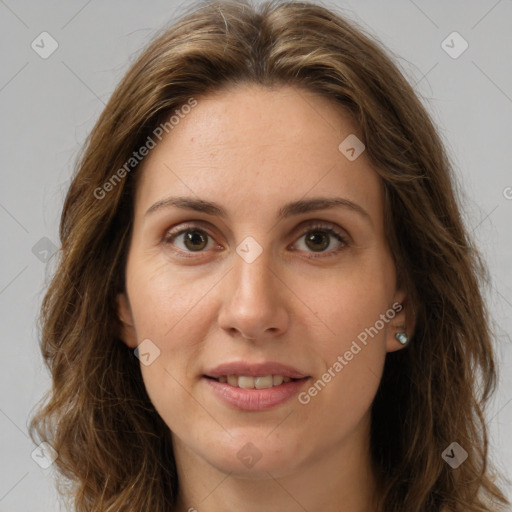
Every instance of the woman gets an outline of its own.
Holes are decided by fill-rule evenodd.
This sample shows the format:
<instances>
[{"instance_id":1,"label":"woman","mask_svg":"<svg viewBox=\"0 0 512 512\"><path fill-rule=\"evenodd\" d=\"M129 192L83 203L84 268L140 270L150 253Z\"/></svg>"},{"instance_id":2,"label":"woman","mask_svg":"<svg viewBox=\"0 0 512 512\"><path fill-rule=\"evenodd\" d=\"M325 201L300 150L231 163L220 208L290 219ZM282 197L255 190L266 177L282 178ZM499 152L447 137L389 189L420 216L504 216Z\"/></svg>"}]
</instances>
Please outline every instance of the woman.
<instances>
[{"instance_id":1,"label":"woman","mask_svg":"<svg viewBox=\"0 0 512 512\"><path fill-rule=\"evenodd\" d=\"M489 472L484 406L495 386L496 372L487 314L479 287L484 268L461 220L449 161L429 116L402 75L376 42L332 11L309 3L266 3L256 10L247 2L215 2L196 8L153 41L128 71L89 136L62 211L60 264L42 306L42 351L53 377L53 391L33 422L33 436L52 444L74 510L81 511L367 511L492 511L508 503Z\"/></svg>"}]
</instances>

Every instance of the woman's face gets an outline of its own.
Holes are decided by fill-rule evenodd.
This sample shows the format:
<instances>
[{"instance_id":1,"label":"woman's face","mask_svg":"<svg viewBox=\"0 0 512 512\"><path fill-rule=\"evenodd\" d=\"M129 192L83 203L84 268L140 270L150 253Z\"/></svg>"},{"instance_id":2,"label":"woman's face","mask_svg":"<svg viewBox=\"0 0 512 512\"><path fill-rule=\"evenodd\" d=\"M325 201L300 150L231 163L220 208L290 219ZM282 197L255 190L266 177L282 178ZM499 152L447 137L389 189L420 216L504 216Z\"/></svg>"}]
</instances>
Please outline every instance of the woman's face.
<instances>
[{"instance_id":1,"label":"woman's face","mask_svg":"<svg viewBox=\"0 0 512 512\"><path fill-rule=\"evenodd\" d=\"M400 348L394 336L404 322L404 311L395 313L405 296L396 287L395 268L385 236L382 186L367 157L353 137L362 138L357 127L340 107L325 98L289 86L272 90L253 85L245 85L197 99L197 103L145 158L135 200L134 223L126 270L126 295L118 296L119 314L125 323L122 340L133 349L143 342L139 350L143 379L152 402L172 433L175 452L223 471L242 474L284 476L358 444L368 444L370 408L381 378L386 352ZM336 199L339 204L329 207L319 203Z\"/></svg>"}]
</instances>

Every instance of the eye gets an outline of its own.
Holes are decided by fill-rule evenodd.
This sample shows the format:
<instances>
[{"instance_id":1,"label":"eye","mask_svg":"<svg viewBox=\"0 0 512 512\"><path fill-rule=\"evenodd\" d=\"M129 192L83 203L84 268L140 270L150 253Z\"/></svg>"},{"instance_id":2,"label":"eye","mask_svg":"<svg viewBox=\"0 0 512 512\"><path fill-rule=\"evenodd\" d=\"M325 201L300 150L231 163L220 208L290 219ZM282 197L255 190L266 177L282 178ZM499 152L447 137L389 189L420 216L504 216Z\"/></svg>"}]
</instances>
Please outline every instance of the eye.
<instances>
[{"instance_id":1,"label":"eye","mask_svg":"<svg viewBox=\"0 0 512 512\"><path fill-rule=\"evenodd\" d=\"M208 248L212 248L208 244L208 242L214 239L203 229L201 229L195 225L191 224L183 227L177 231L169 231L165 236L163 241L167 244L178 245L179 252L187 253L188 252L202 252ZM176 243L176 241L180 242L182 246Z\"/></svg>"},{"instance_id":2,"label":"eye","mask_svg":"<svg viewBox=\"0 0 512 512\"><path fill-rule=\"evenodd\" d=\"M329 257L338 254L342 249L348 245L348 241L344 232L335 228L330 225L316 224L318 225L310 226L305 232L304 230L299 240L305 237L303 245L306 247L306 252L310 249L314 253L321 253L308 256L308 258ZM336 247L327 251L327 250L332 244L333 237L336 239Z\"/></svg>"},{"instance_id":3,"label":"eye","mask_svg":"<svg viewBox=\"0 0 512 512\"><path fill-rule=\"evenodd\" d=\"M327 257L335 255L348 245L348 238L343 231L334 227L334 225L316 224L303 231L299 239L305 238L304 243L305 249L299 248L300 251L317 253L306 257L310 258ZM178 252L185 257L194 257L187 255L194 252L199 253L212 248L213 242L213 237L205 230L200 228L194 224L188 224L176 230L171 230L167 232L163 239L164 243L177 246ZM329 249L333 244L334 238L336 247ZM218 243L215 248L223 248Z\"/></svg>"}]
</instances>

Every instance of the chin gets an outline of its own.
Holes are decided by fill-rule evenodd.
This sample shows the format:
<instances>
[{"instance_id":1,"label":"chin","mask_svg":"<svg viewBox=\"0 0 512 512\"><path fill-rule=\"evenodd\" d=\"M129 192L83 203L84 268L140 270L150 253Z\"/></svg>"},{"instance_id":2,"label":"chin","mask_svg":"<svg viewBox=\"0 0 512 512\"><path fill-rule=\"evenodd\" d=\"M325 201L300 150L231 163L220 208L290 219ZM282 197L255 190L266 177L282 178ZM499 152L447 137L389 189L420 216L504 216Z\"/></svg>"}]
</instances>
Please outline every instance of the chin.
<instances>
[{"instance_id":1,"label":"chin","mask_svg":"<svg viewBox=\"0 0 512 512\"><path fill-rule=\"evenodd\" d=\"M252 435L234 435L228 443L210 442L206 450L215 445L216 451L204 451L202 457L210 464L222 472L250 479L269 479L269 474L276 478L284 477L295 472L301 462L297 456L300 452L304 456L304 449L300 450L300 446L295 447L291 444L283 444L283 437L269 439L269 431L261 431Z\"/></svg>"},{"instance_id":2,"label":"chin","mask_svg":"<svg viewBox=\"0 0 512 512\"><path fill-rule=\"evenodd\" d=\"M247 458L247 462L240 461L237 457L237 453L233 452L232 457L227 458L221 454L217 457L210 455L208 462L218 470L233 477L258 480L268 479L270 475L275 478L283 478L295 472L297 461L291 459L274 456L276 454L261 453L261 458L252 463Z\"/></svg>"}]
</instances>

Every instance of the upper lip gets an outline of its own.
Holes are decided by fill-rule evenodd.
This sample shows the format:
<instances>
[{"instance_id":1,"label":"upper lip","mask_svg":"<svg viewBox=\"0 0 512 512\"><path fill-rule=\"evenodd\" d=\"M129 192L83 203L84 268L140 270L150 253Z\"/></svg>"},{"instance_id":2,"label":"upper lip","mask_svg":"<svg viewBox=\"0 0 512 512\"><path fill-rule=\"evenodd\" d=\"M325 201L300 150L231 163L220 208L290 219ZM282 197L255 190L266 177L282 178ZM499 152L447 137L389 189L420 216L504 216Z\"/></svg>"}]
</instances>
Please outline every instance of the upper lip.
<instances>
[{"instance_id":1,"label":"upper lip","mask_svg":"<svg viewBox=\"0 0 512 512\"><path fill-rule=\"evenodd\" d=\"M236 362L225 363L208 370L205 372L205 376L217 378L223 376L228 376L232 375L243 376L261 377L271 375L278 375L295 379L299 379L307 377L307 375L297 369L290 366L275 362L252 363L241 361L234 361Z\"/></svg>"}]
</instances>

